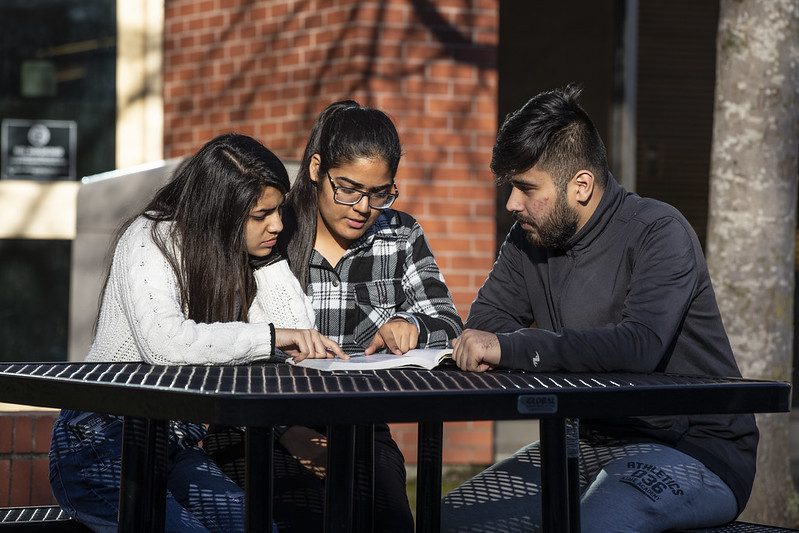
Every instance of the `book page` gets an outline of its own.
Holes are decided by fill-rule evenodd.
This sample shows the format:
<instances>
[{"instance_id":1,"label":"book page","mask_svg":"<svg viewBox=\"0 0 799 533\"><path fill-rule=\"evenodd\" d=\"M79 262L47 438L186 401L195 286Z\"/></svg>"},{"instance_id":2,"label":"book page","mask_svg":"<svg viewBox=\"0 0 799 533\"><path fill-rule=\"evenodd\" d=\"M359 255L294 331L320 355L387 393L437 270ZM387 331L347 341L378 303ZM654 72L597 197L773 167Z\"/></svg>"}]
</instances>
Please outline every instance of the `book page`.
<instances>
[{"instance_id":1,"label":"book page","mask_svg":"<svg viewBox=\"0 0 799 533\"><path fill-rule=\"evenodd\" d=\"M324 370L362 370L413 367L431 369L438 365L444 359L450 356L452 352L452 348L436 349L417 349L411 350L402 355L397 355L390 353L379 353L368 355L362 353L356 354L351 354L349 360L337 358L319 359L306 359L296 364L292 359L287 359L288 363L293 365Z\"/></svg>"}]
</instances>

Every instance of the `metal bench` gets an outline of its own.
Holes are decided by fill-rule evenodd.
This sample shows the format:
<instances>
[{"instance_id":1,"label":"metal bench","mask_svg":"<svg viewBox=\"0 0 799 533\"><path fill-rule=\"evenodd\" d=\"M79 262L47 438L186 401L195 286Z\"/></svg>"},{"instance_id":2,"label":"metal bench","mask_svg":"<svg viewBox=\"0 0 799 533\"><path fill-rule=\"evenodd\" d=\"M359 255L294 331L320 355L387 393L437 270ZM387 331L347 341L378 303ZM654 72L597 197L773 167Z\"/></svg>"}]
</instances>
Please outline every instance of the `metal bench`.
<instances>
[{"instance_id":1,"label":"metal bench","mask_svg":"<svg viewBox=\"0 0 799 533\"><path fill-rule=\"evenodd\" d=\"M75 533L84 533L90 531L87 527L75 521L56 505L51 506L41 506L19 507L0 508L0 529L4 532L30 532L41 531Z\"/></svg>"},{"instance_id":2,"label":"metal bench","mask_svg":"<svg viewBox=\"0 0 799 533\"><path fill-rule=\"evenodd\" d=\"M55 506L23 507L0 508L0 528L5 532L19 531L23 532L46 531L73 533L84 533L90 530L69 517L63 510ZM671 533L781 533L794 532L799 530L741 522L734 522L720 527L686 530L671 530Z\"/></svg>"},{"instance_id":3,"label":"metal bench","mask_svg":"<svg viewBox=\"0 0 799 533\"><path fill-rule=\"evenodd\" d=\"M695 529L687 530L673 530L669 533L775 533L799 531L799 530L782 528L774 526L755 524L744 522L733 522L725 525L712 528Z\"/></svg>"}]
</instances>

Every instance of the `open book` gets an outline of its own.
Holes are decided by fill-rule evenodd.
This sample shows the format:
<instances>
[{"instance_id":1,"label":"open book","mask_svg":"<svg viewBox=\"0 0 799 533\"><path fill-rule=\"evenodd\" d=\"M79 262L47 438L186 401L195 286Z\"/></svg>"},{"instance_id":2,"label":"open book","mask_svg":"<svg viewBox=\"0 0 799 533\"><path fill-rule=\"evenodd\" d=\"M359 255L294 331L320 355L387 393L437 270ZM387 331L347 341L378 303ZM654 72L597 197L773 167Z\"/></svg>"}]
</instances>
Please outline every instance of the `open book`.
<instances>
[{"instance_id":1,"label":"open book","mask_svg":"<svg viewBox=\"0 0 799 533\"><path fill-rule=\"evenodd\" d=\"M306 359L296 364L292 358L286 359L287 363L302 367L315 368L321 370L367 370L409 367L432 369L447 360L451 360L452 348L414 349L402 355L397 355L390 353L379 353L368 355L362 353L356 354L351 354L348 360L338 358L318 359Z\"/></svg>"}]
</instances>

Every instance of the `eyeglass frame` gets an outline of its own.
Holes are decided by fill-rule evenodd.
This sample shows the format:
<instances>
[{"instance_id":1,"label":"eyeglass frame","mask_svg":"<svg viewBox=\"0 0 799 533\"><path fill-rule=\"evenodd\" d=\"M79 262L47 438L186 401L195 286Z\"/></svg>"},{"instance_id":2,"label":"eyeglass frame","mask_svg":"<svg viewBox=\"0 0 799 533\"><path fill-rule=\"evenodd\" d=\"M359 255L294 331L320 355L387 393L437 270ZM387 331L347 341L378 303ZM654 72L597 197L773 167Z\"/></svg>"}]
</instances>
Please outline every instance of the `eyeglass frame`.
<instances>
[{"instance_id":1,"label":"eyeglass frame","mask_svg":"<svg viewBox=\"0 0 799 533\"><path fill-rule=\"evenodd\" d=\"M381 210L387 209L391 207L398 197L399 193L396 182L392 181L395 193L375 192L369 192L363 191L349 187L345 187L336 185L332 178L329 171L327 171L327 176L333 189L333 198L335 202L341 205L357 205L362 200L364 196L368 197L368 204L370 208ZM336 197L338 190L345 190L360 194L359 198L355 201L350 203L342 201ZM372 196L377 194L391 196L391 201L387 205L380 207L373 206L371 203Z\"/></svg>"}]
</instances>

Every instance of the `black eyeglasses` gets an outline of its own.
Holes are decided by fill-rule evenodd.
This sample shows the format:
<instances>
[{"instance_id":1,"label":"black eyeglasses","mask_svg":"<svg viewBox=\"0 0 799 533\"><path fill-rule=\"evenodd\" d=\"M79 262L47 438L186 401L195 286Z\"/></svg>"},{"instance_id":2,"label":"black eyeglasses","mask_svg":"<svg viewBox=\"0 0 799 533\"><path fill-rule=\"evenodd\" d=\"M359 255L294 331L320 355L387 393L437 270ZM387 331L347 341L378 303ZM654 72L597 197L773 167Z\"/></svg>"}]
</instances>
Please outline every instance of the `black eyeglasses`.
<instances>
[{"instance_id":1,"label":"black eyeglasses","mask_svg":"<svg viewBox=\"0 0 799 533\"><path fill-rule=\"evenodd\" d=\"M347 205L356 205L364 196L368 196L368 205L372 208L381 210L389 208L394 202L398 196L398 190L396 183L392 183L394 189L394 193L375 192L366 192L359 190L346 187L337 186L334 182L329 172L326 173L334 192L334 201L340 204Z\"/></svg>"}]
</instances>

